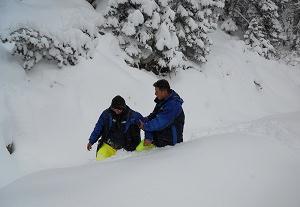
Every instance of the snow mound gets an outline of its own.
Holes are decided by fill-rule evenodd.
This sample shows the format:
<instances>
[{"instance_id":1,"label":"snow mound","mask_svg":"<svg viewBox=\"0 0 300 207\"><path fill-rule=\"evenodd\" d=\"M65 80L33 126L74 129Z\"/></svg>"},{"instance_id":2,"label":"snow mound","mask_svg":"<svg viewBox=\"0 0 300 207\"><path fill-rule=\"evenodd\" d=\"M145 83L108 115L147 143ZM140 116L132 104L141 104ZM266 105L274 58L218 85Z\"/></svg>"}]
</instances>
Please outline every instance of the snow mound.
<instances>
[{"instance_id":1,"label":"snow mound","mask_svg":"<svg viewBox=\"0 0 300 207\"><path fill-rule=\"evenodd\" d=\"M15 1L3 0L3 2L0 6L0 11L1 15L0 22L0 30L3 34L12 32L22 27L34 29L46 34L53 36L64 42L71 41L76 41L76 30L83 28L88 29L95 32L95 25L100 25L101 21L101 16L97 13L94 10L88 2L80 0L55 0L51 1L41 0L29 0ZM13 10L14 15L10 14Z\"/></svg>"},{"instance_id":2,"label":"snow mound","mask_svg":"<svg viewBox=\"0 0 300 207\"><path fill-rule=\"evenodd\" d=\"M102 206L120 206L129 204L133 206L153 206L157 204L177 207L182 206L192 206L197 205L201 206L248 207L264 207L268 206L277 207L287 206L292 207L299 207L300 199L298 195L300 188L299 174L300 170L300 148L296 149L284 144L271 134L260 134L247 127L247 130L203 137L192 141L174 146L143 153L130 153L101 162L92 162L83 166L61 169L54 169L32 174L22 178L8 186L0 189L0 196L1 204L6 207L70 206L74 207L86 205L91 206L99 205L100 200ZM295 114L286 114L265 119L265 123L281 123L285 126L288 121L289 129L296 130L299 141L300 133L298 127L300 123L300 112Z\"/></svg>"}]
</instances>

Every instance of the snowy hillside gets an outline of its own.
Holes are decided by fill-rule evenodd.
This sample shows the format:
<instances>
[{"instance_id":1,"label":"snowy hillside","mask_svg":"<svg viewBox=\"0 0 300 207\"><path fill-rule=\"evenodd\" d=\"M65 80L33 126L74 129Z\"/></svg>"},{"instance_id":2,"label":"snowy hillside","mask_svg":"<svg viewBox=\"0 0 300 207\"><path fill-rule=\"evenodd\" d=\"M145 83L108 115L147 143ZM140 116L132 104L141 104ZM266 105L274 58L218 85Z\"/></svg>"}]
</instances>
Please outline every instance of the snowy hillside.
<instances>
[{"instance_id":1,"label":"snowy hillside","mask_svg":"<svg viewBox=\"0 0 300 207\"><path fill-rule=\"evenodd\" d=\"M94 206L100 204L106 206L175 206L205 206L212 207L216 206L245 207L259 206L282 207L286 206L293 207L299 206L300 200L299 196L300 184L299 176L300 170L300 146L299 135L300 113L287 114L269 117L255 122L242 124L226 129L231 133L223 133L216 135L208 136L172 147L161 149L156 149L150 152L142 153L126 153L101 163L93 162L77 167L49 170L36 173L24 177L10 185L0 189L0 199L2 206L9 207L26 206L34 207L43 206L47 207L58 206Z\"/></svg>"},{"instance_id":2,"label":"snowy hillside","mask_svg":"<svg viewBox=\"0 0 300 207\"><path fill-rule=\"evenodd\" d=\"M116 39L110 34L100 35L93 60L80 59L80 64L59 69L53 64L41 62L32 70L26 73L22 68L20 59L14 57L9 54L12 45L0 44L0 203L0 207L69 206L75 207L100 205L113 206L127 205L140 206L166 205L171 206L214 206L239 207L243 206L272 207L298 207L300 203L298 194L300 183L300 71L299 66L292 67L273 61L267 60L247 50L243 42L218 30L210 35L214 43L206 64L172 74L168 79L173 89L177 91L184 100L184 108L186 115L184 134L184 143L174 146L143 153L132 153L120 151L116 156L103 162L95 162L95 152L87 152L85 148L91 131L101 111L108 107L112 98L118 94L124 97L129 106L145 115L149 114L154 106L154 89L152 85L159 77L149 72L128 67L121 59L124 54L120 49ZM81 15L76 13L78 4L68 10L73 18L65 19L66 14L59 16L48 25L54 30L62 31L60 25L54 24L60 17L68 22ZM1 13L1 32L6 31L4 18L21 22L21 16ZM59 15L63 10L54 9L69 1L53 1L49 11ZM18 5L19 1L4 1L0 6L0 10ZM10 156L5 147L12 141L16 144L16 152ZM44 2L38 5L33 1L34 5L42 9L47 8ZM86 5L87 14L96 15L90 7ZM41 11L32 16L38 17L47 14Z\"/></svg>"}]
</instances>

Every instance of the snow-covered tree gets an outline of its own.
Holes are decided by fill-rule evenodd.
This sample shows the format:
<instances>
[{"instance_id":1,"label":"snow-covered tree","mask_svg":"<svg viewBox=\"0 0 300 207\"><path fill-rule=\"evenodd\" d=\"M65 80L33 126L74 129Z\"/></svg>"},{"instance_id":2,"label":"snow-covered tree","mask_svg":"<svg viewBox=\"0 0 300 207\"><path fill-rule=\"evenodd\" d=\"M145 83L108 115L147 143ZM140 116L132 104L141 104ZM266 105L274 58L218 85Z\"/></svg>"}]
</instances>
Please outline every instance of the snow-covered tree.
<instances>
[{"instance_id":1,"label":"snow-covered tree","mask_svg":"<svg viewBox=\"0 0 300 207\"><path fill-rule=\"evenodd\" d=\"M244 38L245 36L245 42L246 44L252 46L250 47L260 55L265 56L263 57L269 58L273 56L275 52L275 49L270 42L266 36L266 35L263 30L263 26L261 24L261 20L257 18L253 18L248 27L248 29L245 33Z\"/></svg>"},{"instance_id":2,"label":"snow-covered tree","mask_svg":"<svg viewBox=\"0 0 300 207\"><path fill-rule=\"evenodd\" d=\"M144 68L152 71L157 74L168 72L183 66L183 56L178 49L179 42L176 33L174 23L175 13L169 6L170 1L166 0L111 0L109 3L109 8L105 16L106 20L104 24L104 28L109 29L118 37L120 45L125 51L129 57L126 61L133 66Z\"/></svg>"},{"instance_id":3,"label":"snow-covered tree","mask_svg":"<svg viewBox=\"0 0 300 207\"><path fill-rule=\"evenodd\" d=\"M230 32L234 32L238 30L238 28L236 24L232 19L232 18L229 17L229 18L224 21L223 22L221 26L221 29L225 31L230 34L232 33Z\"/></svg>"},{"instance_id":4,"label":"snow-covered tree","mask_svg":"<svg viewBox=\"0 0 300 207\"><path fill-rule=\"evenodd\" d=\"M284 42L283 48L280 51L280 57L285 61L290 64L294 65L298 63L300 63L300 1L298 0L287 0L283 7L280 8L280 15L282 22L284 32L287 38Z\"/></svg>"},{"instance_id":5,"label":"snow-covered tree","mask_svg":"<svg viewBox=\"0 0 300 207\"><path fill-rule=\"evenodd\" d=\"M0 40L4 43L9 42L15 44L11 54L20 56L23 58L24 62L23 66L25 70L29 70L33 68L39 61L43 59L50 60L56 62L59 67L61 67L64 65L74 65L78 63L79 56L85 57L92 58L93 52L96 46L96 42L94 42L96 35L91 33L86 29L79 30L77 36L79 42L75 43L59 41L56 37L45 34L30 28L19 28L8 35L0 36Z\"/></svg>"},{"instance_id":6,"label":"snow-covered tree","mask_svg":"<svg viewBox=\"0 0 300 207\"><path fill-rule=\"evenodd\" d=\"M103 27L110 30L118 37L120 45L125 51L129 57L126 61L134 66L150 70L157 74L166 73L181 68L185 68L188 66L186 62L187 58L193 61L202 62L206 61L205 57L209 51L209 46L211 43L207 35L209 31L215 28L218 15L218 9L224 6L224 0L185 0L181 1L177 0L110 0L109 7L105 15L106 20Z\"/></svg>"},{"instance_id":7,"label":"snow-covered tree","mask_svg":"<svg viewBox=\"0 0 300 207\"><path fill-rule=\"evenodd\" d=\"M173 7L172 7L176 13L176 17L175 22L177 33L180 43L180 49L188 59L198 62L206 62L206 55L209 53L210 49L211 42L207 34L208 33L213 30L216 29L218 17L221 9L224 7L224 0L174 0Z\"/></svg>"},{"instance_id":8,"label":"snow-covered tree","mask_svg":"<svg viewBox=\"0 0 300 207\"><path fill-rule=\"evenodd\" d=\"M288 1L288 2L282 10L282 14L283 28L286 34L287 38L286 44L290 47L288 48L294 51L299 51L300 54L300 1L296 0L290 0L292 1Z\"/></svg>"},{"instance_id":9,"label":"snow-covered tree","mask_svg":"<svg viewBox=\"0 0 300 207\"><path fill-rule=\"evenodd\" d=\"M97 5L97 1L95 0L87 0L85 1L89 2L95 9Z\"/></svg>"},{"instance_id":10,"label":"snow-covered tree","mask_svg":"<svg viewBox=\"0 0 300 207\"><path fill-rule=\"evenodd\" d=\"M158 70L163 69L161 72L168 72L181 67L185 67L184 58L183 54L179 49L179 40L176 33L176 28L174 24L175 17L175 13L168 4L168 1L158 1L158 5L160 6L160 25L155 35L155 46L154 50L157 55L158 53ZM170 70L164 71L167 67Z\"/></svg>"},{"instance_id":11,"label":"snow-covered tree","mask_svg":"<svg viewBox=\"0 0 300 207\"><path fill-rule=\"evenodd\" d=\"M272 54L274 55L276 50L275 49L283 43L286 38L285 34L283 33L283 29L281 19L279 13L284 6L288 0L226 0L225 5L223 18L232 20L231 24L235 24L242 33L244 33L244 37L247 44L248 44L265 57L270 58Z\"/></svg>"}]
</instances>

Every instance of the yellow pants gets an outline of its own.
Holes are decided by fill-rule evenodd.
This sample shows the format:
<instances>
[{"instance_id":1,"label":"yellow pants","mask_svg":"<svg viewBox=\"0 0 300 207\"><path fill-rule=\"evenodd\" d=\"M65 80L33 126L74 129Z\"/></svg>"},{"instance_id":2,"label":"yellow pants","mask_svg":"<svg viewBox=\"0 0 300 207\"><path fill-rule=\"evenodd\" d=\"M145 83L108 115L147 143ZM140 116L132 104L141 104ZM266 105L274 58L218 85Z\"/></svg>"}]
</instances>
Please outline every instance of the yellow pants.
<instances>
[{"instance_id":1,"label":"yellow pants","mask_svg":"<svg viewBox=\"0 0 300 207\"><path fill-rule=\"evenodd\" d=\"M103 160L112 156L116 154L117 150L112 147L109 145L105 143L104 142L102 146L101 146L97 152L96 159L97 160Z\"/></svg>"},{"instance_id":2,"label":"yellow pants","mask_svg":"<svg viewBox=\"0 0 300 207\"><path fill-rule=\"evenodd\" d=\"M103 144L99 149L97 152L96 159L98 161L106 159L116 154L117 150L112 147L109 145L105 143L103 143ZM152 144L145 146L144 145L144 140L142 140L136 148L136 151L140 152L143 151L149 150L155 147L156 146Z\"/></svg>"},{"instance_id":3,"label":"yellow pants","mask_svg":"<svg viewBox=\"0 0 300 207\"><path fill-rule=\"evenodd\" d=\"M149 150L155 147L156 146L152 144L145 146L144 145L144 141L143 139L137 147L136 146L136 151L141 152L142 151Z\"/></svg>"}]
</instances>

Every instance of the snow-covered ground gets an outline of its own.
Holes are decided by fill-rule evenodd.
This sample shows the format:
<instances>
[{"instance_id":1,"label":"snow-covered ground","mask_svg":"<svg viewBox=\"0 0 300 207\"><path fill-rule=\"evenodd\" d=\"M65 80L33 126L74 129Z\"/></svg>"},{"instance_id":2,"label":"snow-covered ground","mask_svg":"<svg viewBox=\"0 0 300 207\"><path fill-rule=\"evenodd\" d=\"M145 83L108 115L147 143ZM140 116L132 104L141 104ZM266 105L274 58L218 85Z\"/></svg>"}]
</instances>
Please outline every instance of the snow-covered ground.
<instances>
[{"instance_id":1,"label":"snow-covered ground","mask_svg":"<svg viewBox=\"0 0 300 207\"><path fill-rule=\"evenodd\" d=\"M245 123L231 127L216 135L206 136L172 147L164 148L142 153L122 153L116 157L102 162L90 162L84 165L67 168L47 170L28 175L5 187L0 190L0 196L1 206L9 207L24 206L36 207L41 206L49 207L56 206L150 206L211 206L250 207L255 206L264 207L268 206L273 207L298 207L300 203L299 193L300 189L300 139L300 112L269 117L253 122Z\"/></svg>"},{"instance_id":2,"label":"snow-covered ground","mask_svg":"<svg viewBox=\"0 0 300 207\"><path fill-rule=\"evenodd\" d=\"M94 60L82 60L77 66L59 69L54 65L42 62L29 72L24 72L20 60L9 55L9 45L0 44L0 203L1 207L20 206L24 207L45 206L91 206L95 205L118 206L122 205L145 206L161 205L184 206L223 206L296 207L300 206L300 114L300 72L299 65L295 67L286 66L275 61L268 61L247 50L242 42L219 31L211 34L214 44L206 65L179 72L168 78L172 87L183 97L186 116L184 136L185 142L176 146L143 153L132 153L120 151L115 157L102 162L95 162L95 152L87 152L85 148L88 138L101 111L109 106L111 99L116 95L122 95L130 107L146 115L153 109L154 89L152 85L158 78L154 74L128 67L121 59L122 55L115 39L109 34L100 37ZM4 146L13 140L16 146L16 152L10 156ZM21 2L17 1L0 3L0 10ZM27 0L22 3L33 3L41 9L45 8L45 0L38 5L35 0ZM74 18L78 7L74 5L68 12ZM9 14L0 12L3 21ZM50 5L55 6L59 1L53 1ZM46 14L40 11L36 16ZM2 23L1 30L5 30Z\"/></svg>"}]
</instances>

